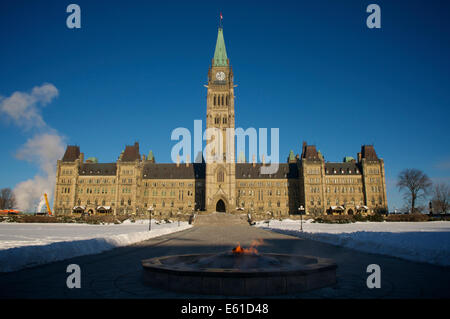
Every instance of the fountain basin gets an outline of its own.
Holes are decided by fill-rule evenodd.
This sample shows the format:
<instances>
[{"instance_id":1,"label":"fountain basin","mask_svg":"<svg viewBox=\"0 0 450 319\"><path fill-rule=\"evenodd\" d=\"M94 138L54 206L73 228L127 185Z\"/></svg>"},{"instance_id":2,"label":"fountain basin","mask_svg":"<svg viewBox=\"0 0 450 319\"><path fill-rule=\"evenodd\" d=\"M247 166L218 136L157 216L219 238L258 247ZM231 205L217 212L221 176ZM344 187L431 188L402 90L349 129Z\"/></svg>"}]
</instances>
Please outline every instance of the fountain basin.
<instances>
[{"instance_id":1,"label":"fountain basin","mask_svg":"<svg viewBox=\"0 0 450 319\"><path fill-rule=\"evenodd\" d=\"M226 252L219 254L194 254L167 256L148 259L142 261L144 279L144 283L160 288L180 292L213 295L238 296L265 296L296 293L325 287L336 283L336 271L337 265L330 259L308 256L264 253L258 254L239 254Z\"/></svg>"}]
</instances>

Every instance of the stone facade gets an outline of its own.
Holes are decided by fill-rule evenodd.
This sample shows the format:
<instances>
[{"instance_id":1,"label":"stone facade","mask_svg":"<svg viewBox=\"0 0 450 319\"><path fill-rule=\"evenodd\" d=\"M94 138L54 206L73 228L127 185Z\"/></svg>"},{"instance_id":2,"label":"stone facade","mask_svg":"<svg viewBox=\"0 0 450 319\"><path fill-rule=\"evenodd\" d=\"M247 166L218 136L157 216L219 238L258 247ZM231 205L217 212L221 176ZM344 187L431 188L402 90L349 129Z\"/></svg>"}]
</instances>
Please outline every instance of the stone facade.
<instances>
[{"instance_id":1,"label":"stone facade","mask_svg":"<svg viewBox=\"0 0 450 319\"><path fill-rule=\"evenodd\" d=\"M373 146L363 145L356 159L347 156L343 162L327 162L314 145L303 144L300 157L291 151L286 163L281 163L277 172L269 175L259 173L264 163L235 162L234 138L227 138L227 130L234 130L235 124L233 71L226 53L222 29L219 29L215 53L208 74L206 128L222 132L222 140L215 140L213 135L207 144L206 163L171 163L156 164L152 151L148 156L141 155L138 143L126 147L115 163L98 163L95 158L85 159L78 146L68 146L63 157L57 164L54 210L55 214L98 213L147 215L151 206L156 217L173 217L180 213L187 214L197 211L249 212L263 216L284 217L301 212L308 214L353 214L357 212L370 212L387 209L387 203L383 160L378 157ZM221 154L216 154L215 149L207 150L210 143L222 143Z\"/></svg>"}]
</instances>

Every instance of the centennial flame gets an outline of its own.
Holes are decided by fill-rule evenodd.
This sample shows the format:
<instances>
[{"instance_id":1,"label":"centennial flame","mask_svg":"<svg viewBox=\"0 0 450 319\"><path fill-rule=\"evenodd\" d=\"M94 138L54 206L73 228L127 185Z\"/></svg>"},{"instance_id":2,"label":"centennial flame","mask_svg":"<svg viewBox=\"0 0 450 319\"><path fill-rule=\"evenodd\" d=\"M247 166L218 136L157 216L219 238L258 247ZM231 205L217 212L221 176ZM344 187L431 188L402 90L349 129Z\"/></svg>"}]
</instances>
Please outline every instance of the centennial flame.
<instances>
[{"instance_id":1,"label":"centennial flame","mask_svg":"<svg viewBox=\"0 0 450 319\"><path fill-rule=\"evenodd\" d=\"M257 254L258 252L259 251L255 248L258 246L264 243L262 239L257 239L259 240L253 240L249 248L245 248L241 247L240 243L234 248L232 250L233 253L240 254Z\"/></svg>"}]
</instances>

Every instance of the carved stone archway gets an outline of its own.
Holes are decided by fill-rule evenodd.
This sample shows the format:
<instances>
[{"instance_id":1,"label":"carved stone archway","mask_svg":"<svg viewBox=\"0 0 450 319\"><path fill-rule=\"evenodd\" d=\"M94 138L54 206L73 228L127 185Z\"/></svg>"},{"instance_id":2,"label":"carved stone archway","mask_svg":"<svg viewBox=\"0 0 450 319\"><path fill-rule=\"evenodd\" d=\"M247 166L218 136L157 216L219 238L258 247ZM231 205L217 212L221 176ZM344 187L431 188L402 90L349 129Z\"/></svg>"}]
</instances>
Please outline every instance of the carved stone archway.
<instances>
[{"instance_id":1,"label":"carved stone archway","mask_svg":"<svg viewBox=\"0 0 450 319\"><path fill-rule=\"evenodd\" d=\"M219 199L216 204L216 210L217 212L221 212L225 213L226 211L226 206L225 202L221 199Z\"/></svg>"}]
</instances>

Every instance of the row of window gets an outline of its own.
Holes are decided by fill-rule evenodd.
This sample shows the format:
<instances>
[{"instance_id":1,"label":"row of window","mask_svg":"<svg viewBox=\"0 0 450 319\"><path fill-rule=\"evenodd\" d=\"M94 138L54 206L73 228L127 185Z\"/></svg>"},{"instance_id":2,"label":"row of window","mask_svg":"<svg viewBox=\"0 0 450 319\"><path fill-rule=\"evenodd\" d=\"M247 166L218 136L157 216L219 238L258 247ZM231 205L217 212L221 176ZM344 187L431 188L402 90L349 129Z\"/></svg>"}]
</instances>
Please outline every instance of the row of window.
<instances>
[{"instance_id":1,"label":"row of window","mask_svg":"<svg viewBox=\"0 0 450 319\"><path fill-rule=\"evenodd\" d=\"M326 169L326 174L330 174L331 171L334 175L335 174L339 173L343 174L346 173L350 174L352 173L352 169L349 168L345 169L342 168L340 169L333 168L332 170ZM354 173L359 174L359 169L356 168L354 171Z\"/></svg>"},{"instance_id":2,"label":"row of window","mask_svg":"<svg viewBox=\"0 0 450 319\"><path fill-rule=\"evenodd\" d=\"M380 186L372 186L371 188L372 192L379 193L383 190L382 189Z\"/></svg>"},{"instance_id":3,"label":"row of window","mask_svg":"<svg viewBox=\"0 0 450 319\"><path fill-rule=\"evenodd\" d=\"M327 178L326 180L326 184L358 184L360 183L360 179L352 178Z\"/></svg>"},{"instance_id":4,"label":"row of window","mask_svg":"<svg viewBox=\"0 0 450 319\"><path fill-rule=\"evenodd\" d=\"M333 190L334 193L354 193L357 191L359 193L363 192L361 187L356 188L356 190L355 192L355 187L334 187ZM329 187L327 187L325 191L327 193L331 193L331 188Z\"/></svg>"},{"instance_id":5,"label":"row of window","mask_svg":"<svg viewBox=\"0 0 450 319\"><path fill-rule=\"evenodd\" d=\"M246 195L251 196L255 196L255 191L250 189L246 191L245 189L239 189L238 192L238 196L244 196ZM273 195L273 191L274 190L270 189L266 191L266 193L268 196L272 196ZM282 190L278 189L274 191L277 196L281 196L282 192ZM257 196L262 197L264 193L264 190L257 190L257 194L262 194ZM284 193L284 195L287 196L288 192L285 188Z\"/></svg>"},{"instance_id":6,"label":"row of window","mask_svg":"<svg viewBox=\"0 0 450 319\"><path fill-rule=\"evenodd\" d=\"M221 119L220 117L216 117L214 120L214 124L221 124ZM222 119L222 124L227 124L227 119L228 118L224 117Z\"/></svg>"},{"instance_id":7,"label":"row of window","mask_svg":"<svg viewBox=\"0 0 450 319\"><path fill-rule=\"evenodd\" d=\"M246 202L241 200L240 204L239 206L239 201L237 199L236 205L241 207L241 208L245 208L246 206ZM254 201L251 201L248 203L250 208L253 208L255 206ZM273 205L271 200L268 200L267 205L268 207L272 207L272 205ZM276 207L281 207L281 202L279 201L276 202ZM289 207L289 202L285 202L285 207Z\"/></svg>"},{"instance_id":8,"label":"row of window","mask_svg":"<svg viewBox=\"0 0 450 319\"><path fill-rule=\"evenodd\" d=\"M254 182L246 183L243 182L239 183L240 188L241 187L264 187L264 185L268 186L269 187L275 186L277 187L284 186L288 187L289 185L289 183L285 182L269 182L263 183L265 182L260 182L252 183ZM292 186L296 186L297 185L296 183L292 183L291 187Z\"/></svg>"},{"instance_id":9,"label":"row of window","mask_svg":"<svg viewBox=\"0 0 450 319\"><path fill-rule=\"evenodd\" d=\"M185 193L188 196L193 196L193 192L190 190L186 190L186 192L183 190L179 190L178 193L178 199L183 201ZM161 196L164 197L167 195L167 191L166 190L162 190L161 192ZM171 190L169 193L169 197L174 197L175 195L175 191ZM153 190L152 193L153 196L158 196L158 192L157 190ZM149 195L149 191L147 190L144 191L144 196L148 196Z\"/></svg>"},{"instance_id":10,"label":"row of window","mask_svg":"<svg viewBox=\"0 0 450 319\"><path fill-rule=\"evenodd\" d=\"M144 182L144 186L147 187L159 187L157 186L166 187L176 187L177 185L177 183L173 182L172 183L166 182L160 182L162 183L154 182ZM183 182L179 182L178 185L180 187L184 187L185 185L185 183ZM188 188L189 187L193 187L193 183L187 183ZM196 183L196 185L202 185L202 183L198 182L200 183Z\"/></svg>"},{"instance_id":11,"label":"row of window","mask_svg":"<svg viewBox=\"0 0 450 319\"><path fill-rule=\"evenodd\" d=\"M348 204L353 205L363 205L363 201L361 200L357 201L356 202L354 198L351 198L351 200L343 199L338 199L340 198L332 199L328 198L327 197L326 202L328 206L333 204L337 206L341 205L345 205L344 206ZM320 206L321 204L321 199L317 196L316 199L312 198L310 199L310 203L312 206L316 205ZM373 207L377 204L382 205L383 202L381 197L379 197L378 202L374 199L376 198L371 198L371 203Z\"/></svg>"},{"instance_id":12,"label":"row of window","mask_svg":"<svg viewBox=\"0 0 450 319\"><path fill-rule=\"evenodd\" d=\"M213 105L216 106L225 106L223 105L229 106L230 100L229 94L219 94L221 95L215 94L213 97Z\"/></svg>"},{"instance_id":13,"label":"row of window","mask_svg":"<svg viewBox=\"0 0 450 319\"><path fill-rule=\"evenodd\" d=\"M115 184L115 179L102 179L96 178L98 179L94 179L90 178L92 179L80 179L79 182L81 184L87 183L88 184L102 184L100 183L107 184Z\"/></svg>"},{"instance_id":14,"label":"row of window","mask_svg":"<svg viewBox=\"0 0 450 319\"><path fill-rule=\"evenodd\" d=\"M110 193L111 194L115 194L115 187L113 187L110 189L106 187L99 188L99 187L94 188L88 187L87 187L85 192L83 188L78 188L78 193L81 194L85 193L87 194L106 194Z\"/></svg>"},{"instance_id":15,"label":"row of window","mask_svg":"<svg viewBox=\"0 0 450 319\"><path fill-rule=\"evenodd\" d=\"M61 171L61 175L72 175L73 170L72 172L72 170L64 169L62 170Z\"/></svg>"},{"instance_id":16,"label":"row of window","mask_svg":"<svg viewBox=\"0 0 450 319\"><path fill-rule=\"evenodd\" d=\"M307 170L307 174L320 174L320 169L318 168L311 168Z\"/></svg>"}]
</instances>

